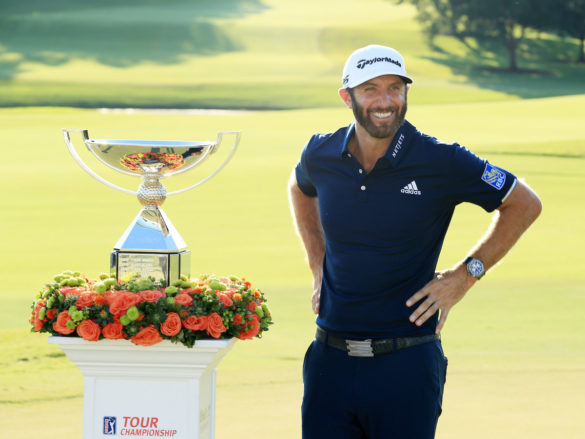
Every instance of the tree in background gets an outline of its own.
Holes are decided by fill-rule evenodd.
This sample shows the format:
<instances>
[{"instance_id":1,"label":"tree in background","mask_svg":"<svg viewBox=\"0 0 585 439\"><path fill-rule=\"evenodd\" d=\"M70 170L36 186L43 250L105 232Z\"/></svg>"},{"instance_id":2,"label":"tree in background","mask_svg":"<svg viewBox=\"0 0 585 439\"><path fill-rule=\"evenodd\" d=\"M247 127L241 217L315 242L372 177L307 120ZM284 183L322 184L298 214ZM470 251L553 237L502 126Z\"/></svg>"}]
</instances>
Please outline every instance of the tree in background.
<instances>
[{"instance_id":1,"label":"tree in background","mask_svg":"<svg viewBox=\"0 0 585 439\"><path fill-rule=\"evenodd\" d=\"M562 4L558 13L557 32L562 36L568 36L573 37L579 40L579 49L578 62L585 63L585 0L565 0Z\"/></svg>"},{"instance_id":2,"label":"tree in background","mask_svg":"<svg viewBox=\"0 0 585 439\"><path fill-rule=\"evenodd\" d=\"M571 0L565 1L549 0L394 0L398 3L411 3L417 8L418 20L422 23L432 40L438 34L449 34L464 42L468 38L473 38L479 41L495 41L506 49L509 61L508 70L518 72L517 52L520 44L525 36L527 29L546 30L552 29L580 39L582 44L585 24L583 16L585 0Z\"/></svg>"}]
</instances>

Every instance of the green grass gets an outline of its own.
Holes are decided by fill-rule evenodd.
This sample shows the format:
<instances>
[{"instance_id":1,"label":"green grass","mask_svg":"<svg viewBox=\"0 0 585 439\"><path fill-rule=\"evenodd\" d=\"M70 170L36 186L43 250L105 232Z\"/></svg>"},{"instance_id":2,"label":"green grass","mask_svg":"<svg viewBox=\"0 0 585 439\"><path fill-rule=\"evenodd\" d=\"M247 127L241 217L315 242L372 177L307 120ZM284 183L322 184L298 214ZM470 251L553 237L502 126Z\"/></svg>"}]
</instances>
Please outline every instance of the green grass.
<instances>
[{"instance_id":1,"label":"green grass","mask_svg":"<svg viewBox=\"0 0 585 439\"><path fill-rule=\"evenodd\" d=\"M303 354L315 328L309 306L310 276L289 218L285 187L288 175L306 139L315 131L329 131L349 121L350 113L344 108L333 109L238 113L218 116L101 113L91 110L29 108L0 110L2 137L10 143L0 168L12 190L5 197L2 279L1 342L0 402L3 424L12 437L29 437L32 431L21 424L32 411L43 425L62 409L75 414L71 424L50 426L46 437L55 437L63 431L74 436L81 433L82 374L40 335L26 333L28 307L36 290L55 273L67 268L79 269L91 275L107 269L109 250L140 208L132 197L117 193L90 179L69 157L60 133L61 127L88 127L94 137L208 139L221 129L243 129L242 142L232 163L215 179L191 192L167 199L164 208L193 251L192 271L244 274L267 293L276 323L262 340L238 343L219 368L217 437L257 437L255 427L259 421L266 436L299 437L299 407L302 390L300 370ZM580 325L585 296L580 252L585 232L584 182L585 138L575 122L585 101L585 96L508 102L411 106L409 119L421 129L448 140L457 140L523 177L542 196L544 214L500 266L488 275L451 314L444 332L444 345L451 362L439 437L467 437L478 423L487 427L478 437L546 436L556 434L575 439L585 380L585 339ZM446 241L440 267L449 266L464 256L490 222L490 216L475 206L460 206ZM105 172L112 179L133 189L139 181ZM168 188L177 188L192 176L167 180ZM548 404L542 400L545 394L555 395ZM550 125L557 130L533 130ZM102 168L83 155L97 170Z\"/></svg>"},{"instance_id":2,"label":"green grass","mask_svg":"<svg viewBox=\"0 0 585 439\"><path fill-rule=\"evenodd\" d=\"M0 106L150 107L283 109L333 106L338 102L334 90L339 86L342 66L348 54L357 47L374 42L390 45L403 51L409 72L421 92L416 103L470 102L577 94L582 93L585 66L571 63L571 55L579 47L574 39L561 40L545 35L530 35L519 49L519 67L538 71L531 74L507 74L484 70L506 64L506 55L500 48L483 45L480 52L473 44L466 46L446 37L438 38L434 47L429 47L416 21L414 7L381 0L329 0L319 1L249 0L197 1L183 0L126 2L112 1L79 3L71 0L20 2L13 0L0 0L3 15L0 24Z\"/></svg>"},{"instance_id":3,"label":"green grass","mask_svg":"<svg viewBox=\"0 0 585 439\"><path fill-rule=\"evenodd\" d=\"M164 208L192 250L192 273L243 274L266 292L276 323L261 341L239 342L219 366L216 438L300 437L301 365L305 349L313 336L314 320L309 303L311 280L300 244L291 225L285 185L301 149L312 133L332 131L352 118L336 96L341 66L350 49L373 41L394 45L406 55L408 69L416 81L410 92L409 120L421 130L447 141L457 141L525 179L543 198L544 213L498 268L490 272L451 313L442 335L450 366L438 438L582 438L585 397L585 339L582 322L585 295L582 247L585 236L585 135L581 128L585 103L583 67L569 63L573 42L545 38L528 40L520 55L520 67L548 72L525 75L495 74L480 67L493 67L504 55L494 48L486 58L458 43L441 37L433 50L427 46L410 9L379 0L351 1L168 1L124 2L102 1L99 8L88 2L0 1L0 106L18 106L0 109L0 136L4 150L0 168L5 186L0 227L3 233L0 269L0 424L4 437L28 439L42 431L45 438L81 437L83 379L78 369L41 335L28 333L28 309L37 290L56 273L71 267L92 276L108 269L110 250L141 207L135 199L107 188L87 176L67 154L61 128L88 128L92 137L194 140L214 139L218 130L243 130L242 142L231 164L214 179L193 191L167 199ZM444 268L460 260L487 228L491 217L475 206L458 206L438 267ZM82 106L300 108L286 111L254 111L217 115L104 113L89 109L55 108L64 105ZM111 180L134 190L140 181L105 170L80 148L85 161ZM209 173L213 163L164 183L171 191ZM163 39L157 37L163 24L177 27ZM192 37L198 30L207 29L204 41ZM227 138L218 155L227 153L231 139ZM151 34L144 34L145 24L155 22Z\"/></svg>"}]
</instances>

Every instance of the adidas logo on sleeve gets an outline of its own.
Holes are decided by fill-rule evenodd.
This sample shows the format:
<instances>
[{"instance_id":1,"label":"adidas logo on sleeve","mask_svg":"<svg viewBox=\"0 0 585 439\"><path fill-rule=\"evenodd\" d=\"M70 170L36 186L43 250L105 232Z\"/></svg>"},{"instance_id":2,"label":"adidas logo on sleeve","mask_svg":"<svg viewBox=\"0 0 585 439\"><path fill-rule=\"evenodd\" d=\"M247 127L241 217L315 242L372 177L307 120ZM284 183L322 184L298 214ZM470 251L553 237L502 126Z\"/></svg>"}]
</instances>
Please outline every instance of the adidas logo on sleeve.
<instances>
[{"instance_id":1,"label":"adidas logo on sleeve","mask_svg":"<svg viewBox=\"0 0 585 439\"><path fill-rule=\"evenodd\" d=\"M401 193L415 195L421 195L421 191L418 188L415 181L413 180L412 182L407 185L402 189L401 188Z\"/></svg>"}]
</instances>

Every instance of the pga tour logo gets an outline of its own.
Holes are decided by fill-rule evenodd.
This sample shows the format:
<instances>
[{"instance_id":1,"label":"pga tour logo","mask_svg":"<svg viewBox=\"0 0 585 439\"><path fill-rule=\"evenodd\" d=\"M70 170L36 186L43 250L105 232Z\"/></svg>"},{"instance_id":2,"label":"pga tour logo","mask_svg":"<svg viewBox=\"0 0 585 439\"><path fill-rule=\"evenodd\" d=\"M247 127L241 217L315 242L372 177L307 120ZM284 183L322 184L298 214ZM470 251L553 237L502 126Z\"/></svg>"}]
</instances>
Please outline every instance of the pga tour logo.
<instances>
[{"instance_id":1,"label":"pga tour logo","mask_svg":"<svg viewBox=\"0 0 585 439\"><path fill-rule=\"evenodd\" d=\"M178 433L178 429L174 428L167 428L158 425L160 422L158 417L130 416L121 416L121 423L118 427L117 421L117 417L113 416L103 416L102 434L106 436L130 436L136 438L163 437L172 438L176 437Z\"/></svg>"},{"instance_id":2,"label":"pga tour logo","mask_svg":"<svg viewBox=\"0 0 585 439\"><path fill-rule=\"evenodd\" d=\"M112 417L106 416L103 419L103 434L106 435L116 435L116 424L117 420L116 417Z\"/></svg>"}]
</instances>

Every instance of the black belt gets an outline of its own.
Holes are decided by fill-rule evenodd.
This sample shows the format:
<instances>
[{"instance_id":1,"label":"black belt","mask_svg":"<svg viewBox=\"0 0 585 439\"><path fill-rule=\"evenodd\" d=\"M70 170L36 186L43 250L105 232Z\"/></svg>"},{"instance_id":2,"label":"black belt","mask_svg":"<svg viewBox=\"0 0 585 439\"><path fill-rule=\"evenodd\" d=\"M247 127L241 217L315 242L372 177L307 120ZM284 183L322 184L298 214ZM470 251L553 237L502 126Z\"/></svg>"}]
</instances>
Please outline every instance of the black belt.
<instances>
[{"instance_id":1,"label":"black belt","mask_svg":"<svg viewBox=\"0 0 585 439\"><path fill-rule=\"evenodd\" d=\"M388 354L406 348L411 347L441 339L439 334L430 334L419 336L379 339L353 340L338 337L333 335L321 328L317 326L316 340L331 347L348 353L349 356L360 357L373 357L376 355Z\"/></svg>"}]
</instances>

